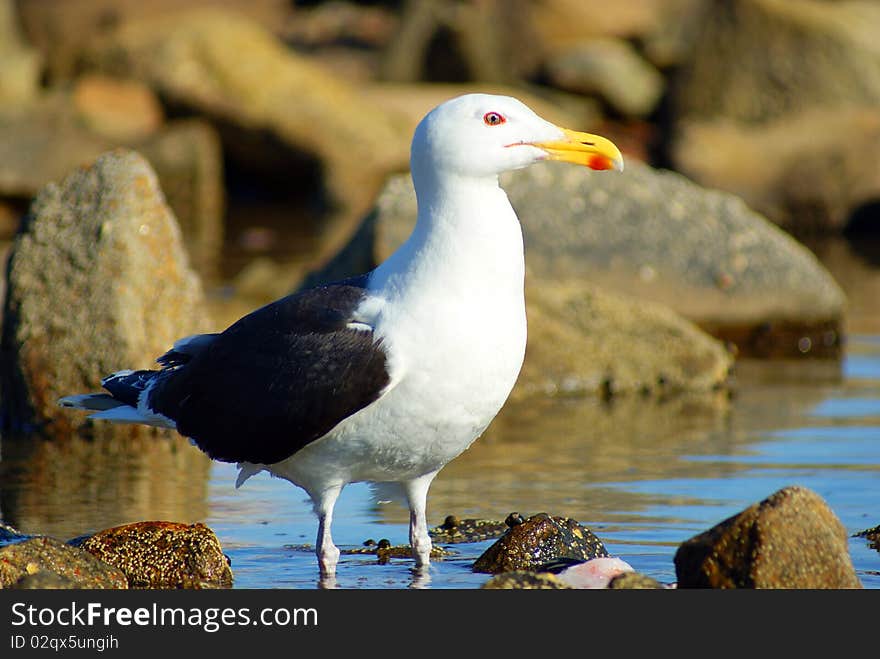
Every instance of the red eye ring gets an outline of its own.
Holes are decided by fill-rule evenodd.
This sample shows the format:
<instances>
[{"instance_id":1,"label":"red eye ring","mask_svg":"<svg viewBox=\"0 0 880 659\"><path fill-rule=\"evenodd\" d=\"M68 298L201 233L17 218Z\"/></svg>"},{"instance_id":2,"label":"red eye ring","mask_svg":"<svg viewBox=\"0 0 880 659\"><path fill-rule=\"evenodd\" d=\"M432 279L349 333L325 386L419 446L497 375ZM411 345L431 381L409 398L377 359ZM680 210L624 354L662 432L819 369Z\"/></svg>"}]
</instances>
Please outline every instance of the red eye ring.
<instances>
[{"instance_id":1,"label":"red eye ring","mask_svg":"<svg viewBox=\"0 0 880 659\"><path fill-rule=\"evenodd\" d=\"M496 126L502 124L506 122L506 118L498 112L490 111L485 114L483 118L484 123L489 126Z\"/></svg>"}]
</instances>

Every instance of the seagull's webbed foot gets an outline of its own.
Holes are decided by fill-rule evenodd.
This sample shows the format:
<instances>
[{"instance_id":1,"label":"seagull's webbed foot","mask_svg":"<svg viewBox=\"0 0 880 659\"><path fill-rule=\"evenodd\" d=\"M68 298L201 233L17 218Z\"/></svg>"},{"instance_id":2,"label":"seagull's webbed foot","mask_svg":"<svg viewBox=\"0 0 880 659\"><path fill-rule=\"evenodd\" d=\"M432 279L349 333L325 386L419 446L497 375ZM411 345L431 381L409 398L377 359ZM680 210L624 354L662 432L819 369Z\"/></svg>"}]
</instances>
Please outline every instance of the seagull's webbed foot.
<instances>
[{"instance_id":1,"label":"seagull's webbed foot","mask_svg":"<svg viewBox=\"0 0 880 659\"><path fill-rule=\"evenodd\" d=\"M316 552L319 564L320 573L322 577L334 576L335 574L340 554L340 550L333 544L328 530L323 541L319 540Z\"/></svg>"}]
</instances>

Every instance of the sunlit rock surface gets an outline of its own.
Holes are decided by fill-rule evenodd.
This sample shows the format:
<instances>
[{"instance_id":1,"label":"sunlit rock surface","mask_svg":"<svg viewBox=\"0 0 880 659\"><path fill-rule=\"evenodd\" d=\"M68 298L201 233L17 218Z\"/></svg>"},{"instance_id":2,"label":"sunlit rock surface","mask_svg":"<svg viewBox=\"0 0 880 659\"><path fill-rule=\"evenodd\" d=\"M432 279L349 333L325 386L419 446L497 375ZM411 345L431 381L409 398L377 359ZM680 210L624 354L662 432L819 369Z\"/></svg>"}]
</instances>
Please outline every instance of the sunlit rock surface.
<instances>
[{"instance_id":1,"label":"sunlit rock surface","mask_svg":"<svg viewBox=\"0 0 880 659\"><path fill-rule=\"evenodd\" d=\"M178 338L212 328L205 313L202 286L185 253L179 228L149 165L138 153L117 150L99 158L93 166L75 171L61 183L48 185L36 198L22 232L16 237L8 267L7 295L4 303L0 391L4 424L13 429L39 428L57 436L89 424L83 415L60 409L56 402L61 396L99 390L101 377L122 368L149 368ZM126 435L144 431L126 427L117 431Z\"/></svg>"}]
</instances>

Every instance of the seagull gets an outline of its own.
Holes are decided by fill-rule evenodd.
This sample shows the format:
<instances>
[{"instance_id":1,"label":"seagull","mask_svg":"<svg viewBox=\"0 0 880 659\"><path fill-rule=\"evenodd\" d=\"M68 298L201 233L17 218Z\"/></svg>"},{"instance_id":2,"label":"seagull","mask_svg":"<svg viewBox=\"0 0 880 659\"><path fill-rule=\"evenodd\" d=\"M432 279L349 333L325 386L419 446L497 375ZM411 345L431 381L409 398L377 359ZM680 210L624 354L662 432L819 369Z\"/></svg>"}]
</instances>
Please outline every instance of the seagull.
<instances>
[{"instance_id":1,"label":"seagull","mask_svg":"<svg viewBox=\"0 0 880 659\"><path fill-rule=\"evenodd\" d=\"M237 487L262 470L306 490L318 520L316 551L321 577L335 577L340 552L330 536L334 505L346 484L357 482L390 483L402 489L410 510L409 539L418 571L428 568L431 546L426 519L427 492L437 473L481 436L508 398L523 364L527 332L524 292L524 248L520 223L499 182L499 174L551 159L603 170L624 170L619 149L605 137L562 128L540 117L517 98L470 93L442 103L425 116L415 130L409 161L418 203L417 220L411 235L387 260L369 273L288 295L246 315L222 332L185 337L159 358L156 370L119 370L100 381L106 392L62 397L59 405L92 411L91 418L175 429L213 459L238 464Z\"/></svg>"}]
</instances>

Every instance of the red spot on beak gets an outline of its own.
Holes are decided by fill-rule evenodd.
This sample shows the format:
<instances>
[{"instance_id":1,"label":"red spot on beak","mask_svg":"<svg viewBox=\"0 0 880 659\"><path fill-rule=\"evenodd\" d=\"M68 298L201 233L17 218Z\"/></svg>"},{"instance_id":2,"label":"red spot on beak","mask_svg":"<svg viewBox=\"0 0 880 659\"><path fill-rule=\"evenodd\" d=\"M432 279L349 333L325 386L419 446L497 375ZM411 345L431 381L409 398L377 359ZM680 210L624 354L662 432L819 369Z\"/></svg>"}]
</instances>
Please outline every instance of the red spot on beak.
<instances>
[{"instance_id":1,"label":"red spot on beak","mask_svg":"<svg viewBox=\"0 0 880 659\"><path fill-rule=\"evenodd\" d=\"M608 158L597 154L590 157L587 163L588 167L594 170L610 170L614 168L612 161Z\"/></svg>"}]
</instances>

